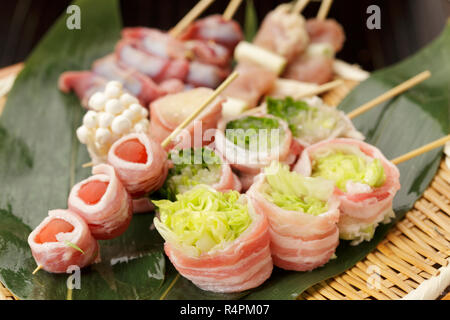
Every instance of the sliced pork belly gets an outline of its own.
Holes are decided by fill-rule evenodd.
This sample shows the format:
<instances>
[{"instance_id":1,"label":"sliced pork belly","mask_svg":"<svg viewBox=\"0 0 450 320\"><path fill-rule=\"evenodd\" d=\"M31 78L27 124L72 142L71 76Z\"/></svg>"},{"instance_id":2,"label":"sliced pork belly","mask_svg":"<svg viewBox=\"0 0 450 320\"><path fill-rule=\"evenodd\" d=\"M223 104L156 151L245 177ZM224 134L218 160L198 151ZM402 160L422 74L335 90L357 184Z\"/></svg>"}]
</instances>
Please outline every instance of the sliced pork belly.
<instances>
[{"instance_id":1,"label":"sliced pork belly","mask_svg":"<svg viewBox=\"0 0 450 320\"><path fill-rule=\"evenodd\" d=\"M228 67L231 62L231 51L227 48L221 45L214 42L209 41L197 40L190 40L186 42L186 46L189 48L193 55L193 59L199 62L207 64L215 65L219 67Z\"/></svg>"},{"instance_id":2,"label":"sliced pork belly","mask_svg":"<svg viewBox=\"0 0 450 320\"><path fill-rule=\"evenodd\" d=\"M117 60L114 54L111 54L107 56L97 60L93 64L92 68L93 72L109 80L116 80L122 82L125 89L140 100L141 104L145 106L150 102L165 94L152 79L133 69L125 66Z\"/></svg>"},{"instance_id":3,"label":"sliced pork belly","mask_svg":"<svg viewBox=\"0 0 450 320\"><path fill-rule=\"evenodd\" d=\"M58 209L49 211L48 215L29 235L28 240L33 256L37 264L41 266L46 271L54 273L66 273L69 267L74 265L82 268L94 262L99 256L99 248L98 243L92 235L87 224L82 218L72 211Z\"/></svg>"},{"instance_id":4,"label":"sliced pork belly","mask_svg":"<svg viewBox=\"0 0 450 320\"><path fill-rule=\"evenodd\" d=\"M98 91L102 91L106 85L107 79L104 78L90 71L68 71L61 74L58 81L58 87L62 92L67 93L74 91L80 100L82 105L86 108L88 108L88 101L92 94Z\"/></svg>"},{"instance_id":5,"label":"sliced pork belly","mask_svg":"<svg viewBox=\"0 0 450 320\"><path fill-rule=\"evenodd\" d=\"M154 222L157 229L166 241L164 246L166 254L180 274L188 279L201 289L209 291L226 293L231 292L239 292L257 287L270 277L273 266L269 248L270 242L269 228L266 217L262 214L256 213L245 195L240 195L237 201L247 207L250 223L235 239L222 242L207 249L201 250L180 242L172 229L156 217ZM212 220L216 212L201 208L201 205L186 203L189 207L203 215L211 215ZM202 223L208 223L209 219L204 219ZM165 217L164 211L160 211L161 215ZM199 191L194 189L190 193ZM160 206L159 201L155 205ZM203 198L202 202L208 200ZM201 186L197 188L205 188ZM196 246L204 246L199 244Z\"/></svg>"},{"instance_id":6,"label":"sliced pork belly","mask_svg":"<svg viewBox=\"0 0 450 320\"><path fill-rule=\"evenodd\" d=\"M112 239L122 234L128 227L131 220L133 208L131 198L116 174L114 167L104 164L96 165L92 170L93 176L90 177L80 182L73 187L69 195L68 204L69 209L79 215L86 221L93 236L97 239Z\"/></svg>"},{"instance_id":7,"label":"sliced pork belly","mask_svg":"<svg viewBox=\"0 0 450 320\"><path fill-rule=\"evenodd\" d=\"M221 68L217 66L196 61L194 61L189 64L189 69L186 80L187 83L192 85L195 87L206 87L214 89L218 87L226 78L230 74L230 70L228 69Z\"/></svg>"},{"instance_id":8,"label":"sliced pork belly","mask_svg":"<svg viewBox=\"0 0 450 320\"><path fill-rule=\"evenodd\" d=\"M135 214L146 213L154 211L155 207L151 201L148 197L141 197L143 198L133 199L133 213Z\"/></svg>"},{"instance_id":9,"label":"sliced pork belly","mask_svg":"<svg viewBox=\"0 0 450 320\"><path fill-rule=\"evenodd\" d=\"M261 97L271 90L275 82L277 75L271 71L249 63L239 63L235 70L239 73L239 76L224 90L223 95L229 97L237 99L246 102L247 106L250 108L256 107Z\"/></svg>"},{"instance_id":10,"label":"sliced pork belly","mask_svg":"<svg viewBox=\"0 0 450 320\"><path fill-rule=\"evenodd\" d=\"M133 133L125 136L115 142L111 147L108 153L108 162L116 171L125 188L135 200L151 192L159 189L163 184L167 176L168 170L167 154L162 148L160 144L151 139L147 134L139 133Z\"/></svg>"},{"instance_id":11,"label":"sliced pork belly","mask_svg":"<svg viewBox=\"0 0 450 320\"><path fill-rule=\"evenodd\" d=\"M294 58L292 62L287 66L284 72L283 77L303 82L307 82L311 83L322 84L326 83L332 80L334 76L334 72L333 68L334 58L327 56L312 56L305 53Z\"/></svg>"},{"instance_id":12,"label":"sliced pork belly","mask_svg":"<svg viewBox=\"0 0 450 320\"><path fill-rule=\"evenodd\" d=\"M190 56L192 54L182 41L174 38L167 33L157 29L141 27L132 27L130 28L124 28L122 32L122 37L126 39L135 39L140 41L142 49L153 55L165 58L178 59L183 59Z\"/></svg>"},{"instance_id":13,"label":"sliced pork belly","mask_svg":"<svg viewBox=\"0 0 450 320\"><path fill-rule=\"evenodd\" d=\"M308 19L306 23L306 29L308 33L311 43L327 43L331 44L334 49L336 53L340 51L344 45L345 39L345 35L344 31L342 27L339 23L332 19L323 20L313 19Z\"/></svg>"},{"instance_id":14,"label":"sliced pork belly","mask_svg":"<svg viewBox=\"0 0 450 320\"><path fill-rule=\"evenodd\" d=\"M350 180L346 181L346 190L336 187L336 191L341 201L340 209L341 211L341 218L339 222L340 238L347 240L353 240L351 244L357 244L365 240L370 240L375 232L375 228L381 223L387 223L394 215L392 208L392 203L396 193L400 189L399 172L396 166L386 159L382 153L376 148L364 142L358 140L339 138L341 139L332 139L321 142L306 148L294 168L294 170L306 176L315 175L314 166L318 158L338 152L345 154L356 155L367 161L379 160L383 169L385 178L381 185L377 186L372 186L367 183Z\"/></svg>"},{"instance_id":15,"label":"sliced pork belly","mask_svg":"<svg viewBox=\"0 0 450 320\"><path fill-rule=\"evenodd\" d=\"M311 188L302 195L296 194L301 197L321 197L320 201L325 202L326 206L320 214L308 213L301 209L286 209L277 205L269 196L271 187L267 181L267 173L262 173L255 178L255 182L247 192L257 213L266 215L269 221L271 238L271 253L275 265L286 270L309 271L325 264L332 257L339 242L339 231L337 225L339 218L339 198L333 194L333 183L322 179L314 179L319 181L311 181L311 187L307 186L310 181L302 177L298 178L305 180L305 186ZM285 166L285 174L289 171L289 167ZM289 181L282 181L288 185ZM323 195L314 195L319 192Z\"/></svg>"},{"instance_id":16,"label":"sliced pork belly","mask_svg":"<svg viewBox=\"0 0 450 320\"><path fill-rule=\"evenodd\" d=\"M226 47L231 51L233 51L236 45L244 38L241 27L236 21L230 20L225 20L221 15L215 14L217 15L211 15L205 18L197 20L193 23L181 34L180 39L183 40L190 40L195 39L200 40L213 41Z\"/></svg>"},{"instance_id":17,"label":"sliced pork belly","mask_svg":"<svg viewBox=\"0 0 450 320\"><path fill-rule=\"evenodd\" d=\"M300 15L295 13L291 13L291 5L287 4L283 4L278 6L275 10L271 11L264 19L260 28L254 39L253 43L286 58L289 62L304 51L307 46L309 41L305 26L305 19Z\"/></svg>"},{"instance_id":18,"label":"sliced pork belly","mask_svg":"<svg viewBox=\"0 0 450 320\"><path fill-rule=\"evenodd\" d=\"M150 136L160 143L171 134L174 129L180 124L202 104L214 91L207 88L198 88L191 90L165 96L153 102L150 106ZM202 146L204 140L203 135L208 129L217 128L217 123L221 116L223 99L218 98L211 103L197 118L197 119L186 128L180 136L181 142L172 144L168 147L172 147L176 144L179 149Z\"/></svg>"}]
</instances>

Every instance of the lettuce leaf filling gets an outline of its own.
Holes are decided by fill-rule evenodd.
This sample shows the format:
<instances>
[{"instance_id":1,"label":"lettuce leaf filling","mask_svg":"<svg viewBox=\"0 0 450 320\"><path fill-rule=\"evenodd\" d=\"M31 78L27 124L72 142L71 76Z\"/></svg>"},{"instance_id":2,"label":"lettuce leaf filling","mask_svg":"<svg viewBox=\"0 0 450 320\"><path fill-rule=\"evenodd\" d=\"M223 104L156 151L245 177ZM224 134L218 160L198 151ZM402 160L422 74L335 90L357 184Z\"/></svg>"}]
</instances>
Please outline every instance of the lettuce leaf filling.
<instances>
[{"instance_id":1,"label":"lettuce leaf filling","mask_svg":"<svg viewBox=\"0 0 450 320\"><path fill-rule=\"evenodd\" d=\"M368 185L373 188L379 187L383 185L386 179L384 169L380 160L376 159L369 161L360 156L352 154L347 154L340 152L335 152L324 157L318 158L313 161L312 176L315 177L322 177L326 179L333 180L338 188L347 193L347 182L350 181Z\"/></svg>"},{"instance_id":2,"label":"lettuce leaf filling","mask_svg":"<svg viewBox=\"0 0 450 320\"><path fill-rule=\"evenodd\" d=\"M305 177L295 172L290 172L289 167L273 161L270 166L264 169L266 182L263 193L267 200L273 203L284 210L299 211L316 216L328 211L328 199L333 192L333 182L320 178L315 178Z\"/></svg>"},{"instance_id":3,"label":"lettuce leaf filling","mask_svg":"<svg viewBox=\"0 0 450 320\"><path fill-rule=\"evenodd\" d=\"M226 138L238 146L248 150L251 148L265 148L270 149L279 145L284 134L280 128L280 124L278 120L273 118L250 116L245 117L230 121L226 124Z\"/></svg>"},{"instance_id":4,"label":"lettuce leaf filling","mask_svg":"<svg viewBox=\"0 0 450 320\"><path fill-rule=\"evenodd\" d=\"M169 155L169 159L173 161L174 166L169 171L168 176L163 187L161 189L159 193L165 194L165 198L174 200L176 195L187 191L200 184L212 185L219 182L221 175L221 159L216 155L212 149L206 148L187 148L189 149L177 150L173 150Z\"/></svg>"},{"instance_id":5,"label":"lettuce leaf filling","mask_svg":"<svg viewBox=\"0 0 450 320\"><path fill-rule=\"evenodd\" d=\"M252 219L249 213L247 205L241 199L241 195L235 191L231 191L224 193L218 192L207 186L200 185L195 188L184 193L176 195L176 201L162 200L153 202L159 209L159 219L154 219L155 226L163 238L167 241L175 244L181 246L192 254L199 255L215 249L220 249L228 243L236 239L250 226Z\"/></svg>"}]
</instances>

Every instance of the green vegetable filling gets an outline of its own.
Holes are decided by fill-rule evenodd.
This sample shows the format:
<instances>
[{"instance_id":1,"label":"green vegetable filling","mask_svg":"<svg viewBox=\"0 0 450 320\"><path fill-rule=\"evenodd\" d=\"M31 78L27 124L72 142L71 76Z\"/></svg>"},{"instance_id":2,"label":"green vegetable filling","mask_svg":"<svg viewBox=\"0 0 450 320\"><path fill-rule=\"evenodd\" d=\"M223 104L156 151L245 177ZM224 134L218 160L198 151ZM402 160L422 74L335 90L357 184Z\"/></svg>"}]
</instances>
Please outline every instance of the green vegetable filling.
<instances>
[{"instance_id":1,"label":"green vegetable filling","mask_svg":"<svg viewBox=\"0 0 450 320\"><path fill-rule=\"evenodd\" d=\"M280 129L280 125L278 119L250 116L249 116L235 120L229 121L226 126L226 138L231 141L236 145L248 150L252 145L256 148L265 148L270 149L273 147L278 146L284 135L281 130L274 131L272 130Z\"/></svg>"},{"instance_id":2,"label":"green vegetable filling","mask_svg":"<svg viewBox=\"0 0 450 320\"><path fill-rule=\"evenodd\" d=\"M348 181L351 181L368 185L372 187L379 187L383 185L386 178L384 169L379 159L373 159L372 161L368 161L361 156L339 152L332 153L334 154L313 160L313 171L312 176L317 177L321 177L335 181L337 187L346 193L347 190L346 186Z\"/></svg>"},{"instance_id":3,"label":"green vegetable filling","mask_svg":"<svg viewBox=\"0 0 450 320\"><path fill-rule=\"evenodd\" d=\"M240 194L235 191L230 191L225 193L217 192L206 186L199 186L182 194L177 195L174 202L167 200L154 201L155 205L159 208L160 215L160 219L155 219L155 226L163 237L168 241L173 241L180 245L193 249L194 253L200 254L222 246L238 238L250 225L252 221L246 204L240 200Z\"/></svg>"},{"instance_id":4,"label":"green vegetable filling","mask_svg":"<svg viewBox=\"0 0 450 320\"><path fill-rule=\"evenodd\" d=\"M328 211L328 205L326 199L330 196L333 191L333 184L323 179L311 178L304 177L296 172L290 172L288 166L273 162L270 167L265 168L266 180L267 181L266 188L263 193L266 199L283 209L293 211L299 211L316 216Z\"/></svg>"}]
</instances>

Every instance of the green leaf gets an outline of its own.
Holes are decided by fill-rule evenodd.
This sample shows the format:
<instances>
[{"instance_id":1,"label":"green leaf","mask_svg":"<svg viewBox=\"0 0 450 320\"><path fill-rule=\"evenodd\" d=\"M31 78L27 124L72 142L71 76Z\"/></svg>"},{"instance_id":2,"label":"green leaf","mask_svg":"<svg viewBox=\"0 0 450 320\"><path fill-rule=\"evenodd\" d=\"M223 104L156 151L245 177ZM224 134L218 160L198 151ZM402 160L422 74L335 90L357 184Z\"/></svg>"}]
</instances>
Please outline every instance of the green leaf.
<instances>
[{"instance_id":1,"label":"green leaf","mask_svg":"<svg viewBox=\"0 0 450 320\"><path fill-rule=\"evenodd\" d=\"M244 25L244 36L246 41L251 42L255 36L258 30L258 20L256 11L253 0L246 0L245 20Z\"/></svg>"},{"instance_id":2,"label":"green leaf","mask_svg":"<svg viewBox=\"0 0 450 320\"><path fill-rule=\"evenodd\" d=\"M41 270L35 276L31 274L36 266L27 242L28 235L42 220L50 209L67 207L67 198L72 185L90 175L90 171L80 166L89 160L85 147L77 142L75 130L80 124L84 112L75 96L60 93L57 88L57 80L62 71L76 69L88 69L94 60L112 51L119 37L121 26L118 1L106 0L80 0L75 3L81 7L81 30L67 30L65 13L57 22L33 52L15 83L0 121L0 279L20 299L65 299L67 295L66 282L69 274L51 274ZM292 299L313 284L343 272L365 256L382 240L392 224L379 227L372 241L353 247L343 241L336 252L338 258L312 272L288 272L276 269L270 279L260 287L248 292L233 294L217 294L202 291L180 276L164 255L162 239L151 226L153 214L135 215L129 229L121 236L112 240L99 242L102 262L81 270L81 290L73 290L72 299L235 299L245 297L251 299ZM390 159L448 133L449 118L450 26L439 39L414 57L393 67L378 72L352 92L340 107L347 112L424 69L431 69L433 77L409 92L355 119L356 127L367 135L369 142L379 147ZM401 218L428 186L438 167L441 153L437 150L400 165L402 188L395 200L397 219ZM256 19L252 18L253 26L257 26Z\"/></svg>"}]
</instances>

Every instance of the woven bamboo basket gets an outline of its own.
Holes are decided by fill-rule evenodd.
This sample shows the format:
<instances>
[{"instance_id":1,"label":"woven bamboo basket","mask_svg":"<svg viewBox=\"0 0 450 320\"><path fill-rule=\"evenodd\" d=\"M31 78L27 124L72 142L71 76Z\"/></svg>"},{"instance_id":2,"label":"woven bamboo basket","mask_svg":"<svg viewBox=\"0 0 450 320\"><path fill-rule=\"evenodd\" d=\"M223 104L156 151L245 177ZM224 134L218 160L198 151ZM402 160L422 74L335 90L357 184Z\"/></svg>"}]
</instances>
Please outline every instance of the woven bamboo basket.
<instances>
[{"instance_id":1,"label":"woven bamboo basket","mask_svg":"<svg viewBox=\"0 0 450 320\"><path fill-rule=\"evenodd\" d=\"M406 214L405 218L396 225L374 251L353 267L340 275L322 282L308 289L297 298L303 300L360 300L364 299L379 300L393 300L405 298L421 299L426 298L436 299L440 294L442 299L450 300L450 295L447 288L447 295L440 292L450 285L450 276L445 268L449 266L450 258L450 171L442 161L438 172L429 187L414 205L413 209ZM323 98L327 104L335 106L359 83L355 81L345 80L341 86L325 94ZM21 70L22 65L16 65L0 71L0 79L16 74ZM0 282L0 299L14 300L15 298ZM0 115L6 99L0 98ZM447 276L445 280L444 272Z\"/></svg>"}]
</instances>

